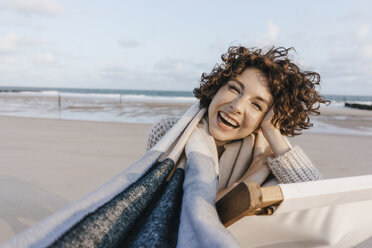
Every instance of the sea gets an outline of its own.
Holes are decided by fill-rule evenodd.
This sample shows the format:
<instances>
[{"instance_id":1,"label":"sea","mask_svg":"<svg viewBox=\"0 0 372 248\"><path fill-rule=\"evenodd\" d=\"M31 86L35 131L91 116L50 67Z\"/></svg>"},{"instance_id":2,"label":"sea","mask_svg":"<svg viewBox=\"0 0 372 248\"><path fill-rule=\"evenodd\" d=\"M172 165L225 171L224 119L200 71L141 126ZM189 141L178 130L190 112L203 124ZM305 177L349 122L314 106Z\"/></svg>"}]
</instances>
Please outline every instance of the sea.
<instances>
[{"instance_id":1,"label":"sea","mask_svg":"<svg viewBox=\"0 0 372 248\"><path fill-rule=\"evenodd\" d=\"M0 87L0 115L7 116L32 117L74 120L115 122L134 123L143 123L150 124L169 116L181 116L189 106L197 102L191 91L140 90L104 89L53 88L23 87ZM332 103L324 108L345 108L345 102L350 102L369 105L372 105L372 96L327 95L323 96ZM326 126L319 123L314 119L314 127L311 132L330 133L334 133L337 128ZM360 132L360 136L369 133L372 137L372 130L366 130L369 132ZM340 130L335 133L348 133L348 130Z\"/></svg>"}]
</instances>

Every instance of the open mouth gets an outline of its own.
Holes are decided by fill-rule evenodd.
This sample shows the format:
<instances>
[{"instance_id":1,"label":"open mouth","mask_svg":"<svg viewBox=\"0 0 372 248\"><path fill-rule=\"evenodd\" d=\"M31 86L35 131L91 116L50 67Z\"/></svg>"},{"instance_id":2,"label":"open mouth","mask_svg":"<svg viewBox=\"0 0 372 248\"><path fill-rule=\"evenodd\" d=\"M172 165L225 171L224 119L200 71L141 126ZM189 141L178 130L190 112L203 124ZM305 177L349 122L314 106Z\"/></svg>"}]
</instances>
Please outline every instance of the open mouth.
<instances>
[{"instance_id":1,"label":"open mouth","mask_svg":"<svg viewBox=\"0 0 372 248\"><path fill-rule=\"evenodd\" d=\"M224 124L233 128L238 128L239 126L239 124L234 120L230 118L224 113L220 111L218 112L218 116L222 123L224 123Z\"/></svg>"}]
</instances>

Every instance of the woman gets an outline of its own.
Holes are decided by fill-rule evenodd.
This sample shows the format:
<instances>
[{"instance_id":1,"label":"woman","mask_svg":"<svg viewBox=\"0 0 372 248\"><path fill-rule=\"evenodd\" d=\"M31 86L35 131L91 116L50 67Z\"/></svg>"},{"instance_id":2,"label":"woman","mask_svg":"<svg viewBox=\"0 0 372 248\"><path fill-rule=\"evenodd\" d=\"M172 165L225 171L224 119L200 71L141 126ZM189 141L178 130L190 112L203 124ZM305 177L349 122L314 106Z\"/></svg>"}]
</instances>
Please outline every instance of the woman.
<instances>
[{"instance_id":1,"label":"woman","mask_svg":"<svg viewBox=\"0 0 372 248\"><path fill-rule=\"evenodd\" d=\"M260 49L250 49L241 47L230 47L227 53L221 56L223 63L215 67L210 74L202 74L200 87L194 89L194 94L200 101L200 107L208 109L206 118L208 125L209 134L214 138L218 153L220 170L218 190L220 196L240 181L249 178L262 184L266 180L270 170L279 183L287 183L316 180L322 178L318 171L299 147L292 148L284 136L294 136L300 134L301 129L306 129L312 126L309 119L310 114L319 114L318 110L320 103L328 102L320 96L315 87L319 85L320 77L316 72L303 71L287 56L293 48L286 49L281 47L264 52ZM227 147L233 142L249 139L253 145L248 145L244 153L253 153L242 170L223 162ZM148 150L177 122L178 118L168 118L156 123L150 133L148 141Z\"/></svg>"}]
</instances>

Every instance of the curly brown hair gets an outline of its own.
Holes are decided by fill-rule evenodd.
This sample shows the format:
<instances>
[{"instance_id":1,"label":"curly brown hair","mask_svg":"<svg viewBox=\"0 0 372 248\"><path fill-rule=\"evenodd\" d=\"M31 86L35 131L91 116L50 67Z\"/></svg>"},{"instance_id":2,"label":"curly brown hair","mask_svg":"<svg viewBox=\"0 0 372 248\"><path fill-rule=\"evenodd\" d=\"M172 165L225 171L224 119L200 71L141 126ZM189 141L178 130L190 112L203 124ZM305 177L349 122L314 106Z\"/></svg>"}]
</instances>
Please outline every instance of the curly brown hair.
<instances>
[{"instance_id":1,"label":"curly brown hair","mask_svg":"<svg viewBox=\"0 0 372 248\"><path fill-rule=\"evenodd\" d=\"M254 48L248 48L240 46L234 46L229 48L227 53L221 56L222 64L217 64L209 74L202 73L200 87L194 89L193 93L200 101L200 106L208 108L217 91L231 79L241 74L248 68L254 68L258 69L264 73L268 80L270 89L274 99L274 115L272 121L273 125L278 127L283 135L289 136L293 136L301 134L301 130L310 128L312 124L309 117L312 114L316 115L320 114L318 110L321 103L329 103L329 101L324 99L316 90L316 86L319 86L320 76L318 73L310 71L301 71L299 67L289 58L290 52L295 48L273 47L264 53L262 49Z\"/></svg>"}]
</instances>

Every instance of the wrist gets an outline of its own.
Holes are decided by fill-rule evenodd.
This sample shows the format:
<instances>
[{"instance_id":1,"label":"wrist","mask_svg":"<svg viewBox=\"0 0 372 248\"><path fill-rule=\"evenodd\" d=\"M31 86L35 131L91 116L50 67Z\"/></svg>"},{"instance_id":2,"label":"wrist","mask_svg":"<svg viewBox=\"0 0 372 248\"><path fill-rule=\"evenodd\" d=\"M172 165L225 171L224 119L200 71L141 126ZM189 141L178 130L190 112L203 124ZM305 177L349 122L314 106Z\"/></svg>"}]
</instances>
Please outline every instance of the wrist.
<instances>
[{"instance_id":1,"label":"wrist","mask_svg":"<svg viewBox=\"0 0 372 248\"><path fill-rule=\"evenodd\" d=\"M278 128L274 127L272 123L270 122L266 123L261 123L260 127L263 133L263 134L268 133L275 133L279 132L280 134L280 130Z\"/></svg>"},{"instance_id":2,"label":"wrist","mask_svg":"<svg viewBox=\"0 0 372 248\"><path fill-rule=\"evenodd\" d=\"M263 134L266 139L270 145L271 148L276 156L278 156L282 155L290 150L290 148L286 141L280 132L280 130L272 125L268 126L269 125L262 125L261 128Z\"/></svg>"}]
</instances>

